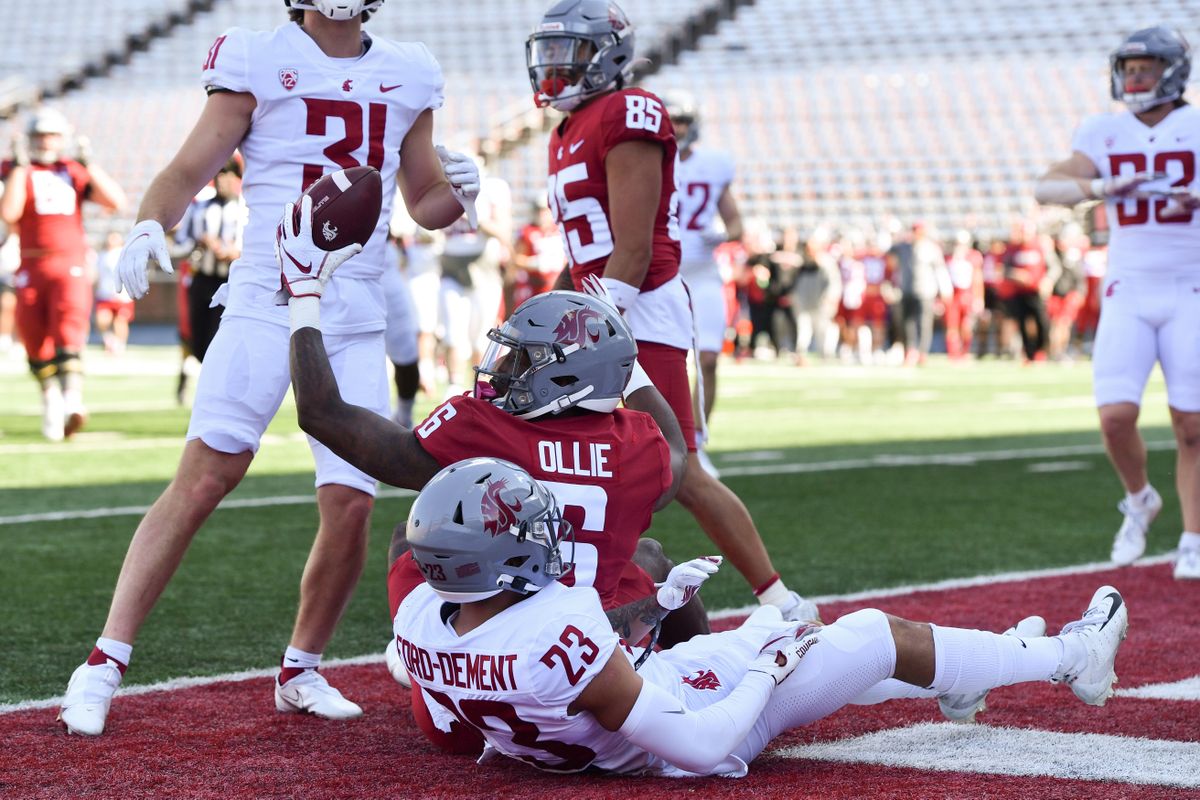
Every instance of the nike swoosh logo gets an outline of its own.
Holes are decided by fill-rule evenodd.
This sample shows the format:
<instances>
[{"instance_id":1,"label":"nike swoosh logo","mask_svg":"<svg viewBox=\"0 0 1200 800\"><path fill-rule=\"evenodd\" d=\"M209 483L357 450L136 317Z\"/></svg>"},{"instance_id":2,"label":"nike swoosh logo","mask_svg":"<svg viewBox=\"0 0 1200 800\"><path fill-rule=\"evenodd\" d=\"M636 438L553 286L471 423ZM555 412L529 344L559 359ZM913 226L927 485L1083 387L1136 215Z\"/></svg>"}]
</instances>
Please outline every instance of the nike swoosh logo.
<instances>
[{"instance_id":1,"label":"nike swoosh logo","mask_svg":"<svg viewBox=\"0 0 1200 800\"><path fill-rule=\"evenodd\" d=\"M688 713L682 709L677 710L673 710L665 711L662 713L677 714L682 715Z\"/></svg>"},{"instance_id":2,"label":"nike swoosh logo","mask_svg":"<svg viewBox=\"0 0 1200 800\"><path fill-rule=\"evenodd\" d=\"M403 87L403 84L398 84L391 86L386 86L381 83L379 87L380 92L387 93L398 88Z\"/></svg>"},{"instance_id":3,"label":"nike swoosh logo","mask_svg":"<svg viewBox=\"0 0 1200 800\"><path fill-rule=\"evenodd\" d=\"M304 265L302 264L293 257L285 250L283 250L284 253L301 272L307 275L312 272L312 264Z\"/></svg>"},{"instance_id":4,"label":"nike swoosh logo","mask_svg":"<svg viewBox=\"0 0 1200 800\"><path fill-rule=\"evenodd\" d=\"M1103 630L1105 626L1109 623L1123 604L1123 600L1118 592L1112 592L1105 596L1106 598L1112 598L1113 602L1109 612L1108 617L1098 630Z\"/></svg>"},{"instance_id":5,"label":"nike swoosh logo","mask_svg":"<svg viewBox=\"0 0 1200 800\"><path fill-rule=\"evenodd\" d=\"M571 145L568 149L570 154L574 155L583 144L585 140L581 140Z\"/></svg>"},{"instance_id":6,"label":"nike swoosh logo","mask_svg":"<svg viewBox=\"0 0 1200 800\"><path fill-rule=\"evenodd\" d=\"M286 660L290 662L297 663L298 663L299 660L295 658L287 657Z\"/></svg>"}]
</instances>

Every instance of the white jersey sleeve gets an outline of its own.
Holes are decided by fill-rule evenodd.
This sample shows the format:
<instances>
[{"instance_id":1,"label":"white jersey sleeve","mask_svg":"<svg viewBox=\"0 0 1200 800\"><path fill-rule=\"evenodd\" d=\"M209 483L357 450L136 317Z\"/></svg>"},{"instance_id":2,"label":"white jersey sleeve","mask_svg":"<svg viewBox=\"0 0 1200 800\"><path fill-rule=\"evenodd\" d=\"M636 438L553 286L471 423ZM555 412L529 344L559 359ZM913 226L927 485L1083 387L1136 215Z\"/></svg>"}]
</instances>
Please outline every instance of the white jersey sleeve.
<instances>
[{"instance_id":1,"label":"white jersey sleeve","mask_svg":"<svg viewBox=\"0 0 1200 800\"><path fill-rule=\"evenodd\" d=\"M209 93L216 91L251 92L249 69L248 44L252 32L236 27L228 30L216 39L208 50L202 69L202 84Z\"/></svg>"},{"instance_id":2,"label":"white jersey sleeve","mask_svg":"<svg viewBox=\"0 0 1200 800\"><path fill-rule=\"evenodd\" d=\"M1073 151L1083 153L1091 160L1098 170L1102 169L1103 157L1102 153L1096 145L1099 138L1097 134L1098 130L1103 127L1103 120L1107 115L1092 115L1082 120L1072 136L1071 146Z\"/></svg>"},{"instance_id":3,"label":"white jersey sleeve","mask_svg":"<svg viewBox=\"0 0 1200 800\"><path fill-rule=\"evenodd\" d=\"M715 272L713 250L717 239L716 232L720 197L731 184L736 173L732 156L723 152L698 148L693 151L688 159L677 161L677 180L679 195L679 215L681 238L681 271L693 277L698 268Z\"/></svg>"}]
</instances>

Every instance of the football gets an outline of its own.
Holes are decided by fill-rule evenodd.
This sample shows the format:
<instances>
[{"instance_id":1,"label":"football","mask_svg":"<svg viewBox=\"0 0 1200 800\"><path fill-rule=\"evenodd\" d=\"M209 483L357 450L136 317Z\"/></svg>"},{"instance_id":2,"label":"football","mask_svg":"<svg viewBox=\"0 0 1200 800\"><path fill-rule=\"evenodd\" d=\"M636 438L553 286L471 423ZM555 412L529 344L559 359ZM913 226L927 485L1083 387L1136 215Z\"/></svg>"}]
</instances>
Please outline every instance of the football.
<instances>
[{"instance_id":1,"label":"football","mask_svg":"<svg viewBox=\"0 0 1200 800\"><path fill-rule=\"evenodd\" d=\"M367 166L359 166L326 174L311 185L303 194L311 197L313 202L312 213L313 240L322 250L335 251L354 242L365 246L375 229L380 218L382 201L382 181L377 169ZM296 201L293 219L294 230L299 230L300 198Z\"/></svg>"}]
</instances>

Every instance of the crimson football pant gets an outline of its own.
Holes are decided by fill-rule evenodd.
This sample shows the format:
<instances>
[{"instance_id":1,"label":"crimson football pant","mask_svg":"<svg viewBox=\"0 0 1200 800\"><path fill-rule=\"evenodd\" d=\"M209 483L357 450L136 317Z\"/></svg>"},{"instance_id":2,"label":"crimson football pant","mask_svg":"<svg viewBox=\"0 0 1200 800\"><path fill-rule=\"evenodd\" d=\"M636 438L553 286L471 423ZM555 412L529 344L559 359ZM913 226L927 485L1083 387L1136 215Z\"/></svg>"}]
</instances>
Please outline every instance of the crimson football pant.
<instances>
[{"instance_id":1,"label":"crimson football pant","mask_svg":"<svg viewBox=\"0 0 1200 800\"><path fill-rule=\"evenodd\" d=\"M16 324L26 350L28 360L35 373L42 367L63 359L65 353L76 357L83 351L88 337L93 294L90 280L82 267L31 261L26 261L18 272L15 282L17 289Z\"/></svg>"}]
</instances>

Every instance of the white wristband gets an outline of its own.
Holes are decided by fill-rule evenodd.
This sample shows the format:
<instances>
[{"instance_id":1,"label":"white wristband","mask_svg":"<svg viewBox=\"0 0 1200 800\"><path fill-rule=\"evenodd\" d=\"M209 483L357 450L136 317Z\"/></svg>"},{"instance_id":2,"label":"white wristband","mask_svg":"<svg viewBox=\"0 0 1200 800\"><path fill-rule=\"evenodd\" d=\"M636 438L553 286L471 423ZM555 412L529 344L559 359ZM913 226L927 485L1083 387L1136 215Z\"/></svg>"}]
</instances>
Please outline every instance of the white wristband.
<instances>
[{"instance_id":1,"label":"white wristband","mask_svg":"<svg viewBox=\"0 0 1200 800\"><path fill-rule=\"evenodd\" d=\"M623 392L623 397L627 398L639 389L654 385L648 375L638 361L635 360L630 377Z\"/></svg>"},{"instance_id":2,"label":"white wristband","mask_svg":"<svg viewBox=\"0 0 1200 800\"><path fill-rule=\"evenodd\" d=\"M619 310L623 312L632 307L640 292L639 288L613 278L601 277L602 281Z\"/></svg>"},{"instance_id":3,"label":"white wristband","mask_svg":"<svg viewBox=\"0 0 1200 800\"><path fill-rule=\"evenodd\" d=\"M288 302L291 334L305 327L309 327L320 330L320 321L319 316L320 300L318 296L291 297Z\"/></svg>"}]
</instances>

